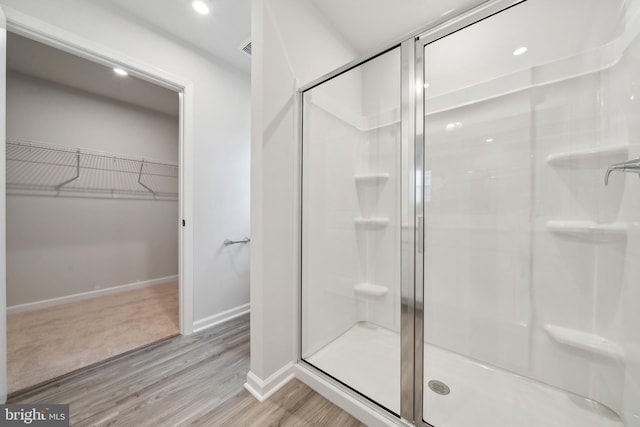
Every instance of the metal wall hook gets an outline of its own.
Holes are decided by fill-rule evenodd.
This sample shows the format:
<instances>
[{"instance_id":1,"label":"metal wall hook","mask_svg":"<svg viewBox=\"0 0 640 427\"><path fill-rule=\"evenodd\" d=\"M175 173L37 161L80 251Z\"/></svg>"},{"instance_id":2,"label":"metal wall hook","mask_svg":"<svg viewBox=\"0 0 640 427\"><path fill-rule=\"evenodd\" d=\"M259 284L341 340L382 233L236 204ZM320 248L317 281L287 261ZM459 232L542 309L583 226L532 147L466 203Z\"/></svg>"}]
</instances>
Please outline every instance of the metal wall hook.
<instances>
[{"instance_id":1,"label":"metal wall hook","mask_svg":"<svg viewBox=\"0 0 640 427\"><path fill-rule=\"evenodd\" d=\"M638 174L639 179L640 177L640 158L636 159L630 160L627 161L613 164L607 168L604 179L604 184L608 186L609 178L612 172L619 172L634 173Z\"/></svg>"},{"instance_id":2,"label":"metal wall hook","mask_svg":"<svg viewBox=\"0 0 640 427\"><path fill-rule=\"evenodd\" d=\"M250 238L249 237L245 237L244 239L236 241L233 241L229 239L225 239L223 243L226 246L237 244L245 244L250 242Z\"/></svg>"}]
</instances>

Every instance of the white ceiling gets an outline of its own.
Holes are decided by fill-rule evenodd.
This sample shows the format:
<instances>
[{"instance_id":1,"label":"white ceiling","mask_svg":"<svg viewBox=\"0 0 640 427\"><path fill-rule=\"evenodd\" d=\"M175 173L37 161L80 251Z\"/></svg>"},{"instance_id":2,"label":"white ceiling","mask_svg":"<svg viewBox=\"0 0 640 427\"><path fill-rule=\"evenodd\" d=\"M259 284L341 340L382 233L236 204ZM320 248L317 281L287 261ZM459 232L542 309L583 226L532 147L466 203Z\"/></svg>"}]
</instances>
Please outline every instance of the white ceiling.
<instances>
[{"instance_id":1,"label":"white ceiling","mask_svg":"<svg viewBox=\"0 0 640 427\"><path fill-rule=\"evenodd\" d=\"M196 14L191 7L191 0L102 0L123 12L127 13L168 34L199 49L225 61L246 72L250 72L250 57L237 49L250 35L251 27L251 0L204 0L210 5L211 13L205 16Z\"/></svg>"},{"instance_id":2,"label":"white ceiling","mask_svg":"<svg viewBox=\"0 0 640 427\"><path fill-rule=\"evenodd\" d=\"M8 33L7 46L7 68L11 71L17 72L113 99L174 116L178 116L179 102L177 93L172 91L131 76L120 77L115 74L112 69L12 33Z\"/></svg>"},{"instance_id":3,"label":"white ceiling","mask_svg":"<svg viewBox=\"0 0 640 427\"><path fill-rule=\"evenodd\" d=\"M206 0L211 8L211 14L206 16L196 15L191 6L191 0L100 0L104 6L131 17L201 51L219 58L245 72L250 72L250 58L237 48L250 36L251 18L251 0ZM290 0L308 2L326 19L348 44L361 54L371 53L434 22L445 20L485 1L482 0ZM135 78L119 79L107 68L22 38L12 35L9 39L8 67L27 74L172 114L177 114L177 102L173 102L175 93ZM584 21L572 19L572 15L583 0L565 1L569 7L555 7L555 13L561 16L558 22L579 25ZM595 4L583 10L599 9L591 14L603 13L609 3L598 0L590 0ZM504 40L497 34L497 41L486 40L474 48L495 46L497 42L509 44L510 40ZM554 35L563 34L561 27ZM533 46L534 41L528 40L529 46Z\"/></svg>"},{"instance_id":4,"label":"white ceiling","mask_svg":"<svg viewBox=\"0 0 640 427\"><path fill-rule=\"evenodd\" d=\"M102 5L151 27L192 47L199 51L222 60L244 72L250 72L250 57L237 48L250 37L251 17L251 0L207 0L212 12L207 16L196 15L191 6L191 0L101 0ZM178 98L176 93L130 76L123 78L116 76L111 69L33 41L10 33L8 41L7 67L11 70L92 93L176 116L178 115Z\"/></svg>"},{"instance_id":5,"label":"white ceiling","mask_svg":"<svg viewBox=\"0 0 640 427\"><path fill-rule=\"evenodd\" d=\"M191 0L102 0L107 4L119 11L130 15L172 36L228 62L242 70L250 73L250 58L237 49L250 35L251 25L251 0L206 0L211 8L211 13L206 16L197 15L191 8ZM484 0L443 0L437 1L415 0L295 0L310 2L329 21L346 42L362 54L370 53L430 23L454 16L463 10L486 1Z\"/></svg>"},{"instance_id":6,"label":"white ceiling","mask_svg":"<svg viewBox=\"0 0 640 427\"><path fill-rule=\"evenodd\" d=\"M350 45L363 55L371 53L419 30L432 23L452 17L469 8L484 2L486 0L457 0L437 1L415 0L309 0L328 20Z\"/></svg>"}]
</instances>

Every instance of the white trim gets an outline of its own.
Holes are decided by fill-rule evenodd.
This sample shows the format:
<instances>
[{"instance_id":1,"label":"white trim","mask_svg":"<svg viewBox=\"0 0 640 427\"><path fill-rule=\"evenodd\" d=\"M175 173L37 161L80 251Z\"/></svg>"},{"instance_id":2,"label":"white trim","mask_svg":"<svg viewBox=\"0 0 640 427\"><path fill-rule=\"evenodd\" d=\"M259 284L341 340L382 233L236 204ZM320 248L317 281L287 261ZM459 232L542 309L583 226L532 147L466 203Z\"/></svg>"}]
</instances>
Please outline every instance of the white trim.
<instances>
[{"instance_id":1,"label":"white trim","mask_svg":"<svg viewBox=\"0 0 640 427\"><path fill-rule=\"evenodd\" d=\"M7 396L7 370L6 309L6 193L6 153L4 149L0 155L0 403L5 403ZM3 7L0 7L0 71L3 81L0 82L0 144L4 147L6 142L6 44L7 39L6 28L6 21Z\"/></svg>"},{"instance_id":2,"label":"white trim","mask_svg":"<svg viewBox=\"0 0 640 427\"><path fill-rule=\"evenodd\" d=\"M40 20L10 7L3 6L7 21L7 30L12 32L102 65L110 67L118 67L125 68L131 75L172 90L181 91L192 82L148 64L72 33L61 28Z\"/></svg>"},{"instance_id":3,"label":"white trim","mask_svg":"<svg viewBox=\"0 0 640 427\"><path fill-rule=\"evenodd\" d=\"M132 75L160 86L180 92L180 191L180 220L186 219L186 227L180 227L179 255L180 317L180 333L187 336L193 332L193 178L194 159L193 155L194 139L193 99L195 95L194 85L190 80L169 73L154 66L114 50L11 8L3 5L2 9L7 16L7 29L12 32L103 65L123 67ZM7 258L5 252L3 258Z\"/></svg>"},{"instance_id":4,"label":"white trim","mask_svg":"<svg viewBox=\"0 0 640 427\"><path fill-rule=\"evenodd\" d=\"M7 307L7 315L36 310L68 303L129 291L158 285L176 281L178 280L178 275L174 275L165 277L122 285L118 285L102 289L65 296Z\"/></svg>"},{"instance_id":5,"label":"white trim","mask_svg":"<svg viewBox=\"0 0 640 427\"><path fill-rule=\"evenodd\" d=\"M293 229L292 232L292 246L294 254L301 254L302 207L301 199L302 195L301 181L302 173L302 128L301 124L302 118L302 95L298 92L300 87L298 79L294 79L293 83L294 117L293 124L295 143L295 153L293 157L293 170L292 179L294 187L292 222ZM293 337L292 335L292 361L299 361L300 353L301 322L302 316L300 300L301 301L302 264L300 257L296 257L293 273L292 310Z\"/></svg>"},{"instance_id":6,"label":"white trim","mask_svg":"<svg viewBox=\"0 0 640 427\"><path fill-rule=\"evenodd\" d=\"M266 380L262 380L251 371L247 375L247 381L244 385L245 389L249 391L259 402L263 402L295 377L293 364L290 361L289 363L270 376Z\"/></svg>"},{"instance_id":7,"label":"white trim","mask_svg":"<svg viewBox=\"0 0 640 427\"><path fill-rule=\"evenodd\" d=\"M368 426L375 427L385 427L406 426L398 419L393 418L382 413L334 385L324 380L302 365L296 364L293 368L293 372L295 377L324 397Z\"/></svg>"},{"instance_id":8,"label":"white trim","mask_svg":"<svg viewBox=\"0 0 640 427\"><path fill-rule=\"evenodd\" d=\"M193 332L196 333L225 322L250 312L250 304L248 303L233 308L217 314L193 322Z\"/></svg>"},{"instance_id":9,"label":"white trim","mask_svg":"<svg viewBox=\"0 0 640 427\"><path fill-rule=\"evenodd\" d=\"M298 379L327 399L365 424L374 427L392 427L405 425L401 421L374 408L372 404L368 404L326 381L304 366L290 362L263 381L250 370L247 375L247 380L244 386L259 402L263 402L294 378Z\"/></svg>"},{"instance_id":10,"label":"white trim","mask_svg":"<svg viewBox=\"0 0 640 427\"><path fill-rule=\"evenodd\" d=\"M187 226L180 225L179 242L180 308L180 331L182 335L189 335L193 333L193 309L194 305L193 290L194 285L193 272L193 247L194 235L193 230L194 194L194 152L193 148L194 134L194 128L193 119L195 111L193 104L195 89L193 83L184 87L180 97L180 117L179 124L180 128L179 169L179 210L181 214L180 222L184 220Z\"/></svg>"}]
</instances>

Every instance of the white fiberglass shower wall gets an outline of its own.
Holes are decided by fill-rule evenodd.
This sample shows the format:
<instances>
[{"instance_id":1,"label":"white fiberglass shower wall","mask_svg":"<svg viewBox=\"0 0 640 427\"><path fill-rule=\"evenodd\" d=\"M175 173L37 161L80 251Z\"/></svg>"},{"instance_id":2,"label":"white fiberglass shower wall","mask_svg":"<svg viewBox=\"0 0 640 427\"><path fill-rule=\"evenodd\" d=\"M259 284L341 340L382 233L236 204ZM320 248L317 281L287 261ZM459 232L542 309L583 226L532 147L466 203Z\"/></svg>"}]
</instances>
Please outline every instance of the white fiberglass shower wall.
<instances>
[{"instance_id":1,"label":"white fiberglass shower wall","mask_svg":"<svg viewBox=\"0 0 640 427\"><path fill-rule=\"evenodd\" d=\"M303 311L304 315L302 341L303 354L324 370L356 389L360 388L358 382L377 366L385 370L383 384L379 384L379 378L370 376L369 397L398 413L400 394L400 345L394 342L390 347L385 343L369 341L367 332L374 330L380 332L393 331L388 337L397 341L400 332L401 228L402 222L399 193L401 188L400 129L400 49L396 48L354 69L348 71L307 93L304 98L304 131L307 141L303 148L303 253L302 266L303 282L308 284L303 290ZM344 333L343 345L326 348L326 344ZM363 346L373 346L373 351L366 350ZM385 358L380 365L379 357Z\"/></svg>"},{"instance_id":2,"label":"white fiberglass shower wall","mask_svg":"<svg viewBox=\"0 0 640 427\"><path fill-rule=\"evenodd\" d=\"M496 1L302 90L302 172L301 359L402 419L432 426L546 426L569 427L640 426L640 119L640 1L528 0L520 2ZM407 374L414 374L415 388L407 389Z\"/></svg>"}]
</instances>

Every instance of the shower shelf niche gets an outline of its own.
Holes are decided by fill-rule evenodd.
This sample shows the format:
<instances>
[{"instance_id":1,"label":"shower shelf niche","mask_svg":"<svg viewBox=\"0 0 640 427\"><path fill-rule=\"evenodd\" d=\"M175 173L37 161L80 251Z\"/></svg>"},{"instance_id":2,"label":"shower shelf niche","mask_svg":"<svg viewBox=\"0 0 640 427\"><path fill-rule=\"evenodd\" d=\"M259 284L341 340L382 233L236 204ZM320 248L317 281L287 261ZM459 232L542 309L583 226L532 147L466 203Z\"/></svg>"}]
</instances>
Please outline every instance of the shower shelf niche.
<instances>
[{"instance_id":1,"label":"shower shelf niche","mask_svg":"<svg viewBox=\"0 0 640 427\"><path fill-rule=\"evenodd\" d=\"M370 283L360 283L354 286L355 293L362 296L375 297L381 297L387 294L389 290L387 287Z\"/></svg>"},{"instance_id":2,"label":"shower shelf niche","mask_svg":"<svg viewBox=\"0 0 640 427\"><path fill-rule=\"evenodd\" d=\"M375 229L380 229L386 227L390 222L389 218L383 217L372 217L366 218L358 217L353 219L356 226L360 228Z\"/></svg>"},{"instance_id":3,"label":"shower shelf niche","mask_svg":"<svg viewBox=\"0 0 640 427\"><path fill-rule=\"evenodd\" d=\"M626 355L620 345L608 339L598 335L573 329L547 324L543 328L552 339L561 344L580 349L586 352L594 354L623 363Z\"/></svg>"},{"instance_id":4,"label":"shower shelf niche","mask_svg":"<svg viewBox=\"0 0 640 427\"><path fill-rule=\"evenodd\" d=\"M601 223L597 223L593 221L585 221L550 220L546 222L546 227L549 231L560 234L572 235L580 237L587 237L600 239L607 238L626 237L627 229L627 225L621 222Z\"/></svg>"},{"instance_id":5,"label":"shower shelf niche","mask_svg":"<svg viewBox=\"0 0 640 427\"><path fill-rule=\"evenodd\" d=\"M364 174L354 175L354 179L356 183L371 184L381 185L385 183L390 177L390 173L377 173L373 174Z\"/></svg>"},{"instance_id":6,"label":"shower shelf niche","mask_svg":"<svg viewBox=\"0 0 640 427\"><path fill-rule=\"evenodd\" d=\"M546 161L549 165L559 167L574 167L578 164L584 168L598 168L609 163L613 159L618 159L628 157L629 145L612 145L610 146L605 146L588 149L555 153L547 156Z\"/></svg>"}]
</instances>

